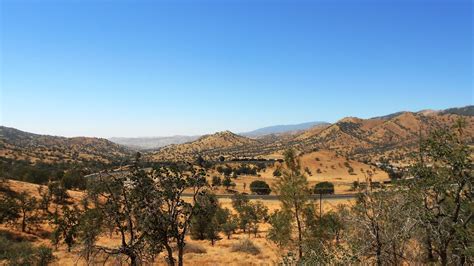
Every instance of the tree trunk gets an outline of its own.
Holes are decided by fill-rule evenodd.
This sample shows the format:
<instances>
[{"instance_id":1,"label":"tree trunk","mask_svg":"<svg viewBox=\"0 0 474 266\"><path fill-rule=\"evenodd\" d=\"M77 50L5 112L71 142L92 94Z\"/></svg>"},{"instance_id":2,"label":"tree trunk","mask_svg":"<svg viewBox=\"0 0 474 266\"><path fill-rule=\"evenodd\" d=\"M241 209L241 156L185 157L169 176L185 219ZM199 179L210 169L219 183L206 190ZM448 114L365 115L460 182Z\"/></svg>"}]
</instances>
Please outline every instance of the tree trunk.
<instances>
[{"instance_id":1,"label":"tree trunk","mask_svg":"<svg viewBox=\"0 0 474 266\"><path fill-rule=\"evenodd\" d=\"M376 252L376 262L377 266L382 266L381 251L381 249L380 245L377 245Z\"/></svg>"},{"instance_id":2,"label":"tree trunk","mask_svg":"<svg viewBox=\"0 0 474 266\"><path fill-rule=\"evenodd\" d=\"M183 243L178 246L178 266L183 266L183 261L184 247L184 243Z\"/></svg>"},{"instance_id":3,"label":"tree trunk","mask_svg":"<svg viewBox=\"0 0 474 266\"><path fill-rule=\"evenodd\" d=\"M439 255L441 260L441 265L443 265L444 266L448 264L447 251L444 247L441 248L443 249L439 251Z\"/></svg>"},{"instance_id":4,"label":"tree trunk","mask_svg":"<svg viewBox=\"0 0 474 266\"><path fill-rule=\"evenodd\" d=\"M427 261L429 262L433 262L434 260L434 256L433 252L432 245L431 237L428 230L427 229L426 244L425 242L427 257Z\"/></svg>"},{"instance_id":5,"label":"tree trunk","mask_svg":"<svg viewBox=\"0 0 474 266\"><path fill-rule=\"evenodd\" d=\"M376 233L376 263L378 266L382 266L382 257L381 259L382 251L382 242L381 244L379 233L378 226L375 227Z\"/></svg>"},{"instance_id":6,"label":"tree trunk","mask_svg":"<svg viewBox=\"0 0 474 266\"><path fill-rule=\"evenodd\" d=\"M22 225L22 232L26 232L26 219L25 215L26 217L25 213L22 218L22 222L21 227Z\"/></svg>"},{"instance_id":7,"label":"tree trunk","mask_svg":"<svg viewBox=\"0 0 474 266\"><path fill-rule=\"evenodd\" d=\"M132 266L136 266L137 264L137 259L136 255L132 253L133 254L129 254L131 264L130 262L130 265Z\"/></svg>"},{"instance_id":8,"label":"tree trunk","mask_svg":"<svg viewBox=\"0 0 474 266\"><path fill-rule=\"evenodd\" d=\"M320 210L320 216L319 214L320 218L319 216L320 220L322 217L322 193L320 193L319 196Z\"/></svg>"},{"instance_id":9,"label":"tree trunk","mask_svg":"<svg viewBox=\"0 0 474 266\"><path fill-rule=\"evenodd\" d=\"M297 223L298 235L298 245L299 251L298 249L299 255L299 259L301 259L303 254L302 247L302 230L301 221L300 221L298 208L296 206L295 210L295 214Z\"/></svg>"},{"instance_id":10,"label":"tree trunk","mask_svg":"<svg viewBox=\"0 0 474 266\"><path fill-rule=\"evenodd\" d=\"M175 260L173 256L173 252L171 247L167 244L166 243L165 247L167 251L168 255L168 265L170 266L174 266L175 264Z\"/></svg>"}]
</instances>

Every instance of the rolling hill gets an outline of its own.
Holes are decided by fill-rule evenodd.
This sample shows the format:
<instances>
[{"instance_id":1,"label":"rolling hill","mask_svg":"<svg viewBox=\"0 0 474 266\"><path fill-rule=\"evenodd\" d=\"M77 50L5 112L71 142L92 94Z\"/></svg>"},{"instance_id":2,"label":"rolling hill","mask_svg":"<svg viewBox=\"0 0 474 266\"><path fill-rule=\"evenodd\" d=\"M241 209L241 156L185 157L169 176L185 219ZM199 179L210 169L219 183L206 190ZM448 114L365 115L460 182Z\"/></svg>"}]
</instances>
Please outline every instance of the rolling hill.
<instances>
[{"instance_id":1,"label":"rolling hill","mask_svg":"<svg viewBox=\"0 0 474 266\"><path fill-rule=\"evenodd\" d=\"M175 145L170 145L163 148L156 152L152 153L149 157L153 160L191 160L197 156L198 154L206 158L215 158L218 156L230 153L232 154L244 147L248 147L253 145L257 145L259 141L235 134L229 131L224 131L222 132L218 132L214 134L203 136L193 142Z\"/></svg>"},{"instance_id":2,"label":"rolling hill","mask_svg":"<svg viewBox=\"0 0 474 266\"><path fill-rule=\"evenodd\" d=\"M376 161L383 157L389 157L401 163L407 159L406 155L413 151L419 140L420 134L425 137L433 128L452 127L460 117L465 119L467 123L465 138L468 143L474 143L474 117L455 114L460 111L438 111L425 110L418 112L400 112L388 115L366 119L351 117L344 118L333 124L319 124L308 129L294 134L276 134L266 135L256 139L247 138L228 132L205 136L193 142L179 145L171 145L163 148L151 156L151 160L189 160L198 154L211 159L215 159L219 156L234 158L250 157L269 158L280 158L283 151L289 148L293 148L303 153L307 153L316 150L331 150L340 155L363 161ZM469 113L473 106L462 109L464 113Z\"/></svg>"},{"instance_id":3,"label":"rolling hill","mask_svg":"<svg viewBox=\"0 0 474 266\"><path fill-rule=\"evenodd\" d=\"M319 150L328 150L345 157L364 162L375 162L384 157L389 157L396 162L403 163L407 161L407 155L416 147L420 134L425 137L433 128L452 127L458 119L462 118L468 123L464 134L465 140L470 144L474 143L474 106L461 107L438 111L426 110L415 112L399 112L383 116L366 119L351 117L346 117L332 124L318 123L308 129L288 134L272 134L251 138L225 131L199 137L181 137L184 143L168 145L160 148L156 151L144 151L145 159L152 161L181 161L192 161L199 155L207 159L216 160L221 156L231 159L240 158L258 158L275 159L282 158L283 151L289 148L293 148L303 154ZM129 149L105 139L80 137L70 138L33 134L7 127L1 127L1 157L36 162L79 162L88 161L109 162L131 154ZM122 140L130 146L144 147L160 141L160 145L167 142L163 140L149 139L148 144L137 139ZM261 129L256 131L262 133L277 130L271 127L268 129ZM302 128L302 124L291 128ZM291 127L285 127L286 131Z\"/></svg>"},{"instance_id":4,"label":"rolling hill","mask_svg":"<svg viewBox=\"0 0 474 266\"><path fill-rule=\"evenodd\" d=\"M0 148L1 146L0 157L18 160L23 160L32 162L57 163L62 162L66 163L75 162L95 162L108 163L120 158L126 157L130 155L130 151L124 147L102 138L75 137L70 138L29 133L17 129L1 126L0 129Z\"/></svg>"}]
</instances>

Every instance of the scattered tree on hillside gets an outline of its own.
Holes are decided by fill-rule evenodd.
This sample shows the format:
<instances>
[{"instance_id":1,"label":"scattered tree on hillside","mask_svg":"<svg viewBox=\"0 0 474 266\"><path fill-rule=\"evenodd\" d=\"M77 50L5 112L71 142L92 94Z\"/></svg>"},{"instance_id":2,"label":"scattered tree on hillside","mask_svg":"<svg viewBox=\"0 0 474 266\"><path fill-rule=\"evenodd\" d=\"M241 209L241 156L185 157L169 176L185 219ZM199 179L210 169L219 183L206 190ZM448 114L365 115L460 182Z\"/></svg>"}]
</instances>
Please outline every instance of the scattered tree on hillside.
<instances>
[{"instance_id":1,"label":"scattered tree on hillside","mask_svg":"<svg viewBox=\"0 0 474 266\"><path fill-rule=\"evenodd\" d=\"M0 224L13 224L17 221L16 220L20 218L20 207L17 202L14 198L8 195L3 195L3 193L0 197Z\"/></svg>"},{"instance_id":2,"label":"scattered tree on hillside","mask_svg":"<svg viewBox=\"0 0 474 266\"><path fill-rule=\"evenodd\" d=\"M300 163L294 151L292 150L287 150L284 155L285 157L285 164L286 168L282 171L282 176L278 178L275 184L275 190L279 196L283 210L292 214L293 220L296 222L298 242L298 254L300 259L303 255L303 210L308 206L310 193L309 192L307 179L301 171Z\"/></svg>"},{"instance_id":3,"label":"scattered tree on hillside","mask_svg":"<svg viewBox=\"0 0 474 266\"><path fill-rule=\"evenodd\" d=\"M330 182L325 181L323 182L316 183L313 189L313 193L315 194L319 194L319 204L320 209L319 211L321 217L323 208L322 203L322 195L334 194L334 184Z\"/></svg>"},{"instance_id":4,"label":"scattered tree on hillside","mask_svg":"<svg viewBox=\"0 0 474 266\"><path fill-rule=\"evenodd\" d=\"M219 232L221 231L221 227L226 221L227 215L221 207L216 196L208 192L196 196L195 213L191 221L190 230L191 235L193 239L202 240L206 239L210 240L213 246L215 241L220 239L219 236Z\"/></svg>"},{"instance_id":5,"label":"scattered tree on hillside","mask_svg":"<svg viewBox=\"0 0 474 266\"><path fill-rule=\"evenodd\" d=\"M212 177L212 181L211 185L214 187L216 187L221 186L222 182L220 177L218 176L214 176Z\"/></svg>"},{"instance_id":6,"label":"scattered tree on hillside","mask_svg":"<svg viewBox=\"0 0 474 266\"><path fill-rule=\"evenodd\" d=\"M53 223L55 227L52 234L52 241L56 248L62 239L66 244L68 248L68 252L70 252L72 247L76 241L80 219L81 214L78 208L74 206L70 208L66 206L63 206L60 215L57 211L53 217Z\"/></svg>"},{"instance_id":7,"label":"scattered tree on hillside","mask_svg":"<svg viewBox=\"0 0 474 266\"><path fill-rule=\"evenodd\" d=\"M316 183L313 189L313 193L316 194L334 194L334 184L330 182L325 181L323 182Z\"/></svg>"},{"instance_id":8,"label":"scattered tree on hillside","mask_svg":"<svg viewBox=\"0 0 474 266\"><path fill-rule=\"evenodd\" d=\"M268 215L268 208L259 201L254 203L250 202L248 198L244 195L240 194L235 194L232 198L232 206L238 212L239 228L241 229L249 234L254 233L255 238L258 232L259 224L266 220Z\"/></svg>"},{"instance_id":9,"label":"scattered tree on hillside","mask_svg":"<svg viewBox=\"0 0 474 266\"><path fill-rule=\"evenodd\" d=\"M227 237L227 239L230 239L233 233L235 233L236 229L238 228L239 224L238 216L231 213L229 209L225 208L224 210L223 208L223 216L226 217L225 222L226 223L222 224L222 230Z\"/></svg>"},{"instance_id":10,"label":"scattered tree on hillside","mask_svg":"<svg viewBox=\"0 0 474 266\"><path fill-rule=\"evenodd\" d=\"M38 202L34 197L30 196L25 192L23 192L18 195L17 201L20 218L20 223L22 232L26 232L28 228L36 225L40 222L41 218L39 214L37 213L38 209Z\"/></svg>"},{"instance_id":11,"label":"scattered tree on hillside","mask_svg":"<svg viewBox=\"0 0 474 266\"><path fill-rule=\"evenodd\" d=\"M292 217L291 213L281 210L277 210L270 216L269 221L271 227L268 232L268 238L274 242L280 247L283 247L287 245L291 239L292 228Z\"/></svg>"},{"instance_id":12,"label":"scattered tree on hillside","mask_svg":"<svg viewBox=\"0 0 474 266\"><path fill-rule=\"evenodd\" d=\"M255 180L257 181L253 181L250 185L250 190L254 193L255 193L259 195L267 195L271 193L271 190L269 185L264 181L260 180Z\"/></svg>"}]
</instances>

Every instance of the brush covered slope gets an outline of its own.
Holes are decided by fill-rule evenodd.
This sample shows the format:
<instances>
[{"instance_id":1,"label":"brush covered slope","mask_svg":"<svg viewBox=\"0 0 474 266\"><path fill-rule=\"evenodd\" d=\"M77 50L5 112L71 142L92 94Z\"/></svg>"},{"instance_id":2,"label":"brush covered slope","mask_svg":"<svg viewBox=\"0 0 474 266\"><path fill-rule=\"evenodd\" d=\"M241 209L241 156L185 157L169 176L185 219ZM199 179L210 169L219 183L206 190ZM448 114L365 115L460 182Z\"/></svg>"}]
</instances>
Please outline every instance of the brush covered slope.
<instances>
[{"instance_id":1,"label":"brush covered slope","mask_svg":"<svg viewBox=\"0 0 474 266\"><path fill-rule=\"evenodd\" d=\"M187 143L167 146L149 155L150 159L156 161L168 160L175 161L182 161L180 160L188 161L194 159L198 154L206 158L216 158L222 154L234 154L236 155L245 152L245 148L253 145L257 145L259 141L238 135L228 131L224 131L222 132L218 132L214 134L203 136L195 141Z\"/></svg>"},{"instance_id":2,"label":"brush covered slope","mask_svg":"<svg viewBox=\"0 0 474 266\"><path fill-rule=\"evenodd\" d=\"M268 135L257 139L252 139L237 135L228 131L205 136L193 142L184 144L167 146L149 156L150 160L156 161L163 160L194 160L198 154L210 160L217 160L220 155L226 158L281 158L283 151L289 148L295 149L301 153L307 153L317 150L331 150L342 156L349 157L360 161L375 162L383 158L390 158L400 163L408 163L407 155L415 149L420 137L426 136L432 129L443 127L447 128L455 126L460 119L464 120L466 124L464 139L467 143L474 143L474 117L469 115L461 115L456 113L470 114L472 107L457 108L453 111L438 111L400 112L385 116L366 119L351 117L344 118L333 124L324 124L313 127L297 134Z\"/></svg>"},{"instance_id":3,"label":"brush covered slope","mask_svg":"<svg viewBox=\"0 0 474 266\"><path fill-rule=\"evenodd\" d=\"M109 163L113 161L130 155L130 151L124 147L102 138L76 137L70 138L54 136L33 134L16 129L2 126L0 129L0 157L16 160L28 161L32 163L40 162L47 163L71 163L92 162Z\"/></svg>"}]
</instances>

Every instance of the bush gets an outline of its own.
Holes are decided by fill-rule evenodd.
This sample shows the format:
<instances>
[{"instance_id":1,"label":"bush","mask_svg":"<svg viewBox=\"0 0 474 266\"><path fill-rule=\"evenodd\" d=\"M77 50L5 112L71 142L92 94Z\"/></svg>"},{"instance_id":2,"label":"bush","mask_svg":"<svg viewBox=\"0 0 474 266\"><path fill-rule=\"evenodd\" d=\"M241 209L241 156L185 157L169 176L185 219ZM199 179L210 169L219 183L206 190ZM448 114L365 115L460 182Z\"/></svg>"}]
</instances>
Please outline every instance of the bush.
<instances>
[{"instance_id":1,"label":"bush","mask_svg":"<svg viewBox=\"0 0 474 266\"><path fill-rule=\"evenodd\" d=\"M255 181L253 181L250 185L250 190L254 193L258 194L259 195L267 195L271 193L271 190L269 186L265 181L257 180Z\"/></svg>"},{"instance_id":2,"label":"bush","mask_svg":"<svg viewBox=\"0 0 474 266\"><path fill-rule=\"evenodd\" d=\"M252 241L248 239L246 239L239 241L239 242L232 245L231 250L233 252L240 252L256 255L260 254L261 252L260 248L255 245Z\"/></svg>"},{"instance_id":3,"label":"bush","mask_svg":"<svg viewBox=\"0 0 474 266\"><path fill-rule=\"evenodd\" d=\"M188 253L203 254L207 253L207 250L203 247L202 246L197 244L187 243L184 248L184 252L185 254Z\"/></svg>"},{"instance_id":4,"label":"bush","mask_svg":"<svg viewBox=\"0 0 474 266\"><path fill-rule=\"evenodd\" d=\"M334 194L334 187L333 183L329 182L321 182L319 183L318 183L314 186L313 191L314 194Z\"/></svg>"},{"instance_id":5,"label":"bush","mask_svg":"<svg viewBox=\"0 0 474 266\"><path fill-rule=\"evenodd\" d=\"M275 169L277 170L274 170L273 175L275 177L280 177L282 175L280 170L279 169Z\"/></svg>"},{"instance_id":6,"label":"bush","mask_svg":"<svg viewBox=\"0 0 474 266\"><path fill-rule=\"evenodd\" d=\"M5 260L7 261L6 265L47 265L52 262L55 258L52 253L52 249L43 245L36 248L30 243L25 241L12 239L1 234L0 239L0 260Z\"/></svg>"},{"instance_id":7,"label":"bush","mask_svg":"<svg viewBox=\"0 0 474 266\"><path fill-rule=\"evenodd\" d=\"M221 186L222 182L220 177L218 176L213 176L212 179L212 186L214 187Z\"/></svg>"}]
</instances>

